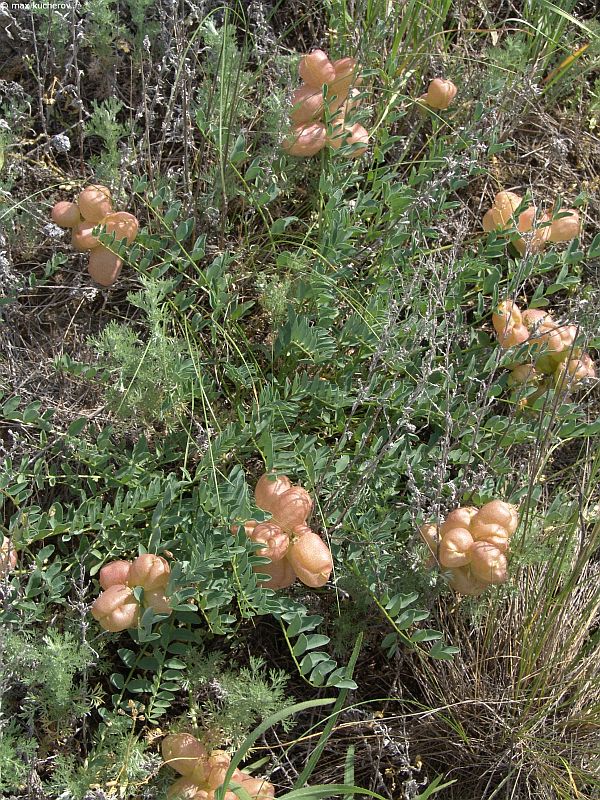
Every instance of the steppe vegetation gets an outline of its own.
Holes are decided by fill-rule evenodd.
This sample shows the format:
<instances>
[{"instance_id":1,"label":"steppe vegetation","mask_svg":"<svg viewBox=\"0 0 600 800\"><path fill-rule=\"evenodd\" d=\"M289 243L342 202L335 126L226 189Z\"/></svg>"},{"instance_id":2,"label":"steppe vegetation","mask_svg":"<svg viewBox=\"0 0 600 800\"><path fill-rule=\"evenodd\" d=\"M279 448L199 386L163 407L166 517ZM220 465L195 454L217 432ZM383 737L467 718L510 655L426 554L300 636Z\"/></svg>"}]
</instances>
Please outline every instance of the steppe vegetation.
<instances>
[{"instance_id":1,"label":"steppe vegetation","mask_svg":"<svg viewBox=\"0 0 600 800\"><path fill-rule=\"evenodd\" d=\"M300 800L368 796L386 800L590 800L600 797L600 479L598 378L600 261L600 29L593 2L441 0L227 0L88 0L0 10L0 637L0 795L18 800L235 800Z\"/></svg>"}]
</instances>

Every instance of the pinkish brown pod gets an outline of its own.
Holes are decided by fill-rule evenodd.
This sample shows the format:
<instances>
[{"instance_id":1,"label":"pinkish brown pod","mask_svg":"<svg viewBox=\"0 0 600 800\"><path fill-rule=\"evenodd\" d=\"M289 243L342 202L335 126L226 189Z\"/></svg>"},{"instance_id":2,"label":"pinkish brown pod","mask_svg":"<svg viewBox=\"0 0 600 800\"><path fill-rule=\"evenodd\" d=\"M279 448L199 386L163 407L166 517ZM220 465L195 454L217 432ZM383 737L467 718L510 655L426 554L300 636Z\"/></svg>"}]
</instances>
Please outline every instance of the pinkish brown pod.
<instances>
[{"instance_id":1,"label":"pinkish brown pod","mask_svg":"<svg viewBox=\"0 0 600 800\"><path fill-rule=\"evenodd\" d=\"M247 791L250 796L256 800L273 800L275 793L273 784L261 778L256 778L248 775L242 772L239 776L238 783ZM236 777L234 773L234 781Z\"/></svg>"},{"instance_id":2,"label":"pinkish brown pod","mask_svg":"<svg viewBox=\"0 0 600 800\"><path fill-rule=\"evenodd\" d=\"M517 530L519 519L517 506L496 499L484 504L476 513L472 521L471 530L475 530L478 525L500 525L507 531L509 535L513 535Z\"/></svg>"},{"instance_id":3,"label":"pinkish brown pod","mask_svg":"<svg viewBox=\"0 0 600 800\"><path fill-rule=\"evenodd\" d=\"M458 594L470 596L479 596L484 592L489 584L479 581L472 573L469 567L467 566L450 570L450 577L449 581L450 585Z\"/></svg>"},{"instance_id":4,"label":"pinkish brown pod","mask_svg":"<svg viewBox=\"0 0 600 800\"><path fill-rule=\"evenodd\" d=\"M456 85L451 81L447 79L435 78L430 83L426 94L419 98L432 108L439 110L443 110L447 109L454 99L458 91Z\"/></svg>"},{"instance_id":5,"label":"pinkish brown pod","mask_svg":"<svg viewBox=\"0 0 600 800\"><path fill-rule=\"evenodd\" d=\"M277 475L274 473L264 473L257 482L254 493L256 505L260 508L271 513L272 513L277 497L285 492L292 487L291 482L287 476L283 475Z\"/></svg>"},{"instance_id":6,"label":"pinkish brown pod","mask_svg":"<svg viewBox=\"0 0 600 800\"><path fill-rule=\"evenodd\" d=\"M92 615L106 631L119 632L129 628L133 628L137 626L139 618L139 606L130 587L116 584L109 587L106 591L102 592L92 605L91 610Z\"/></svg>"},{"instance_id":7,"label":"pinkish brown pod","mask_svg":"<svg viewBox=\"0 0 600 800\"><path fill-rule=\"evenodd\" d=\"M231 761L230 757L226 752L219 750L215 750L210 753L208 759L204 762L199 762L192 776L204 788L209 791L213 791L222 786Z\"/></svg>"},{"instance_id":8,"label":"pinkish brown pod","mask_svg":"<svg viewBox=\"0 0 600 800\"><path fill-rule=\"evenodd\" d=\"M94 281L102 286L107 287L112 286L119 276L123 263L118 256L102 245L94 246L94 248L90 254L88 264L88 272Z\"/></svg>"},{"instance_id":9,"label":"pinkish brown pod","mask_svg":"<svg viewBox=\"0 0 600 800\"><path fill-rule=\"evenodd\" d=\"M17 562L17 554L9 538L3 535L2 543L0 547L0 576L5 575L15 569Z\"/></svg>"},{"instance_id":10,"label":"pinkish brown pod","mask_svg":"<svg viewBox=\"0 0 600 800\"><path fill-rule=\"evenodd\" d=\"M353 145L360 144L361 146L346 154L346 157L353 158L362 156L368 150L369 135L365 128L361 125L357 123L352 125L338 124L334 125L332 137L327 142L335 149L339 149L341 145Z\"/></svg>"},{"instance_id":11,"label":"pinkish brown pod","mask_svg":"<svg viewBox=\"0 0 600 800\"><path fill-rule=\"evenodd\" d=\"M114 233L117 242L124 240L130 245L135 239L139 229L139 222L135 216L127 212L117 211L109 214L102 220L102 224L106 227L106 233L110 234Z\"/></svg>"},{"instance_id":12,"label":"pinkish brown pod","mask_svg":"<svg viewBox=\"0 0 600 800\"><path fill-rule=\"evenodd\" d=\"M335 76L334 80L328 85L328 106L330 114L333 114L340 109L345 102L349 94L351 87L356 87L360 85L361 81L357 73L358 67L357 62L354 58L346 57L333 62Z\"/></svg>"},{"instance_id":13,"label":"pinkish brown pod","mask_svg":"<svg viewBox=\"0 0 600 800\"><path fill-rule=\"evenodd\" d=\"M111 586L119 584L124 585L128 583L131 565L131 561L121 560L116 560L109 563L102 567L99 574L99 582L102 589L105 590Z\"/></svg>"},{"instance_id":14,"label":"pinkish brown pod","mask_svg":"<svg viewBox=\"0 0 600 800\"><path fill-rule=\"evenodd\" d=\"M282 143L282 149L290 155L302 157L311 157L317 154L326 145L327 141L326 128L324 124L317 123L297 127L292 132Z\"/></svg>"},{"instance_id":15,"label":"pinkish brown pod","mask_svg":"<svg viewBox=\"0 0 600 800\"><path fill-rule=\"evenodd\" d=\"M473 516L477 513L477 509L473 507L459 507L448 514L439 529L441 535L444 535L451 530L457 528L463 528L468 530Z\"/></svg>"},{"instance_id":16,"label":"pinkish brown pod","mask_svg":"<svg viewBox=\"0 0 600 800\"><path fill-rule=\"evenodd\" d=\"M506 350L524 343L529 339L529 332L525 326L521 324L514 326L504 334L498 334L498 340L501 348Z\"/></svg>"},{"instance_id":17,"label":"pinkish brown pod","mask_svg":"<svg viewBox=\"0 0 600 800\"><path fill-rule=\"evenodd\" d=\"M212 800L213 794L199 788L198 784L192 780L186 777L182 777L175 781L169 788L167 792L167 796L168 800Z\"/></svg>"},{"instance_id":18,"label":"pinkish brown pod","mask_svg":"<svg viewBox=\"0 0 600 800\"><path fill-rule=\"evenodd\" d=\"M511 388L518 386L534 386L538 384L540 379L540 376L533 365L527 364L523 364L521 365L516 365L509 374L507 381L508 386Z\"/></svg>"},{"instance_id":19,"label":"pinkish brown pod","mask_svg":"<svg viewBox=\"0 0 600 800\"><path fill-rule=\"evenodd\" d=\"M474 542L473 538L470 532L463 528L454 528L442 536L439 547L439 560L443 567L450 568L455 568L468 565L471 561L470 550Z\"/></svg>"},{"instance_id":20,"label":"pinkish brown pod","mask_svg":"<svg viewBox=\"0 0 600 800\"><path fill-rule=\"evenodd\" d=\"M310 531L299 537L290 544L287 559L298 578L308 586L315 588L326 584L333 569L333 563L330 550L320 537L315 533Z\"/></svg>"},{"instance_id":21,"label":"pinkish brown pod","mask_svg":"<svg viewBox=\"0 0 600 800\"><path fill-rule=\"evenodd\" d=\"M131 564L128 583L131 587L140 586L146 591L150 592L154 592L165 589L168 583L170 574L170 568L168 562L163 558L159 556L151 554L142 554L135 559Z\"/></svg>"},{"instance_id":22,"label":"pinkish brown pod","mask_svg":"<svg viewBox=\"0 0 600 800\"><path fill-rule=\"evenodd\" d=\"M551 222L549 239L553 242L564 242L569 241L579 236L581 232L581 222L579 214L576 209L561 209L559 218L555 219Z\"/></svg>"},{"instance_id":23,"label":"pinkish brown pod","mask_svg":"<svg viewBox=\"0 0 600 800\"><path fill-rule=\"evenodd\" d=\"M164 762L180 774L187 777L193 776L201 762L205 769L209 754L205 746L195 737L187 733L168 734L162 741L161 750Z\"/></svg>"},{"instance_id":24,"label":"pinkish brown pod","mask_svg":"<svg viewBox=\"0 0 600 800\"><path fill-rule=\"evenodd\" d=\"M256 552L260 556L269 558L273 561L278 561L284 557L289 547L289 536L277 525L271 522L264 522L255 526L249 534L249 538L253 541L262 545Z\"/></svg>"},{"instance_id":25,"label":"pinkish brown pod","mask_svg":"<svg viewBox=\"0 0 600 800\"><path fill-rule=\"evenodd\" d=\"M169 599L163 590L147 591L145 589L143 598L144 606L152 608L156 614L170 614L172 610Z\"/></svg>"},{"instance_id":26,"label":"pinkish brown pod","mask_svg":"<svg viewBox=\"0 0 600 800\"><path fill-rule=\"evenodd\" d=\"M290 119L293 127L295 128L315 122L319 120L323 113L324 107L322 92L317 91L309 86L302 86L294 91L291 98L292 106L290 113Z\"/></svg>"},{"instance_id":27,"label":"pinkish brown pod","mask_svg":"<svg viewBox=\"0 0 600 800\"><path fill-rule=\"evenodd\" d=\"M550 314L546 311L542 309L531 309L527 308L522 313L522 321L531 333L536 333L540 325L552 319L551 318Z\"/></svg>"},{"instance_id":28,"label":"pinkish brown pod","mask_svg":"<svg viewBox=\"0 0 600 800\"><path fill-rule=\"evenodd\" d=\"M471 561L470 566L473 576L479 581L484 583L495 584L503 583L508 579L507 562L505 554L495 546L484 541L476 541L471 548Z\"/></svg>"},{"instance_id":29,"label":"pinkish brown pod","mask_svg":"<svg viewBox=\"0 0 600 800\"><path fill-rule=\"evenodd\" d=\"M260 584L266 588L275 590L287 588L295 582L297 576L287 558L285 557L278 561L274 561L269 564L256 565L254 569L255 572L268 575L269 579Z\"/></svg>"},{"instance_id":30,"label":"pinkish brown pod","mask_svg":"<svg viewBox=\"0 0 600 800\"><path fill-rule=\"evenodd\" d=\"M83 252L98 248L100 245L99 240L92 233L94 227L96 227L85 220L73 227L71 240L73 248L79 252Z\"/></svg>"},{"instance_id":31,"label":"pinkish brown pod","mask_svg":"<svg viewBox=\"0 0 600 800\"><path fill-rule=\"evenodd\" d=\"M336 74L335 68L325 52L317 48L301 59L299 65L299 74L308 86L319 90L325 84L330 84L335 80Z\"/></svg>"},{"instance_id":32,"label":"pinkish brown pod","mask_svg":"<svg viewBox=\"0 0 600 800\"><path fill-rule=\"evenodd\" d=\"M84 189L78 196L77 203L81 215L86 222L95 225L101 222L112 210L112 203L110 191L107 187L99 185L92 185Z\"/></svg>"},{"instance_id":33,"label":"pinkish brown pod","mask_svg":"<svg viewBox=\"0 0 600 800\"><path fill-rule=\"evenodd\" d=\"M554 380L556 386L566 386L566 388L571 390L579 388L581 383L587 379L591 379L596 377L596 370L595 365L590 355L586 353L582 353L580 357L567 360L560 364L555 373Z\"/></svg>"},{"instance_id":34,"label":"pinkish brown pod","mask_svg":"<svg viewBox=\"0 0 600 800\"><path fill-rule=\"evenodd\" d=\"M523 198L519 195L510 191L501 191L495 195L494 202L494 206L498 212L503 225L508 226L514 222L517 209L523 203Z\"/></svg>"},{"instance_id":35,"label":"pinkish brown pod","mask_svg":"<svg viewBox=\"0 0 600 800\"><path fill-rule=\"evenodd\" d=\"M71 202L59 201L53 207L51 213L51 218L53 222L63 228L73 228L81 222L81 216L77 204Z\"/></svg>"},{"instance_id":36,"label":"pinkish brown pod","mask_svg":"<svg viewBox=\"0 0 600 800\"><path fill-rule=\"evenodd\" d=\"M497 308L492 315L492 322L494 329L498 336L503 335L514 326L523 324L523 319L520 309L514 301L510 299L500 302Z\"/></svg>"},{"instance_id":37,"label":"pinkish brown pod","mask_svg":"<svg viewBox=\"0 0 600 800\"><path fill-rule=\"evenodd\" d=\"M295 526L304 524L311 513L313 504L310 496L306 490L299 486L292 486L291 488L276 497L273 502L271 512L273 516L273 521L285 530L292 530Z\"/></svg>"}]
</instances>

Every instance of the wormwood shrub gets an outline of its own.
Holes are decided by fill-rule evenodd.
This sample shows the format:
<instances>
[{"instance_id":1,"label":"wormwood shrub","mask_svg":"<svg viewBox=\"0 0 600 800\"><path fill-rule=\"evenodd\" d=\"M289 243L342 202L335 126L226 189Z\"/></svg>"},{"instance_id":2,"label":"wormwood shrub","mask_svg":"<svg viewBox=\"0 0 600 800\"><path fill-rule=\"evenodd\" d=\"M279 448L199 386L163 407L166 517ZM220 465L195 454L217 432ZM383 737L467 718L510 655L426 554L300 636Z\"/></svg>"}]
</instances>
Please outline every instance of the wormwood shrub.
<instances>
[{"instance_id":1,"label":"wormwood shrub","mask_svg":"<svg viewBox=\"0 0 600 800\"><path fill-rule=\"evenodd\" d=\"M129 132L129 127L117 120L118 116L123 109L122 102L112 97L100 102L92 101L92 108L90 116L84 127L85 137L98 137L102 141L103 151L99 156L94 155L90 157L89 161L98 182L104 184L113 185L119 182L119 169L121 162L121 154L119 150L119 143Z\"/></svg>"}]
</instances>

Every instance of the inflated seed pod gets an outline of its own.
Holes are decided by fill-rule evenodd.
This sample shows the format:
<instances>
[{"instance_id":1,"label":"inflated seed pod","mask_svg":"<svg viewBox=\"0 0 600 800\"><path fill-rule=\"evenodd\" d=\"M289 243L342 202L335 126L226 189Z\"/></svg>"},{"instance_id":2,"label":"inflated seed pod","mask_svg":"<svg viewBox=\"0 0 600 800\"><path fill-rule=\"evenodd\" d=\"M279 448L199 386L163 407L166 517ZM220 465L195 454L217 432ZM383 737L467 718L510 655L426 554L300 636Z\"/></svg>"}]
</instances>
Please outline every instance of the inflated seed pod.
<instances>
[{"instance_id":1,"label":"inflated seed pod","mask_svg":"<svg viewBox=\"0 0 600 800\"><path fill-rule=\"evenodd\" d=\"M209 791L213 791L223 785L225 777L229 767L231 759L226 752L218 750L214 750L209 755L207 759L198 762L191 777Z\"/></svg>"},{"instance_id":2,"label":"inflated seed pod","mask_svg":"<svg viewBox=\"0 0 600 800\"><path fill-rule=\"evenodd\" d=\"M139 222L136 217L128 212L120 211L110 213L102 220L102 224L106 226L106 233L110 234L114 233L117 241L125 240L130 245L135 239L139 229Z\"/></svg>"},{"instance_id":3,"label":"inflated seed pod","mask_svg":"<svg viewBox=\"0 0 600 800\"><path fill-rule=\"evenodd\" d=\"M577 388L584 381L589 378L596 378L596 372L595 365L589 354L583 353L580 357L567 360L560 364L554 375L554 381L556 386L565 386L569 389Z\"/></svg>"},{"instance_id":4,"label":"inflated seed pod","mask_svg":"<svg viewBox=\"0 0 600 800\"><path fill-rule=\"evenodd\" d=\"M256 552L260 556L269 558L273 561L278 561L284 557L289 547L289 536L277 525L271 522L264 522L256 525L250 532L249 537L251 540L262 545Z\"/></svg>"},{"instance_id":5,"label":"inflated seed pod","mask_svg":"<svg viewBox=\"0 0 600 800\"><path fill-rule=\"evenodd\" d=\"M540 381L540 376L533 365L527 364L523 364L514 366L507 378L507 383L510 388L513 388L517 386L534 386Z\"/></svg>"},{"instance_id":6,"label":"inflated seed pod","mask_svg":"<svg viewBox=\"0 0 600 800\"><path fill-rule=\"evenodd\" d=\"M489 232L504 228L504 224L499 210L493 207L486 211L482 220L482 225L485 232Z\"/></svg>"},{"instance_id":7,"label":"inflated seed pod","mask_svg":"<svg viewBox=\"0 0 600 800\"><path fill-rule=\"evenodd\" d=\"M450 570L450 575L449 582L451 587L459 594L471 596L477 596L482 594L486 589L489 584L479 581L472 573L469 566L466 566Z\"/></svg>"},{"instance_id":8,"label":"inflated seed pod","mask_svg":"<svg viewBox=\"0 0 600 800\"><path fill-rule=\"evenodd\" d=\"M149 553L138 556L131 564L128 583L130 587L141 586L146 592L153 592L165 589L168 583L170 574L170 568L168 562L162 557Z\"/></svg>"},{"instance_id":9,"label":"inflated seed pod","mask_svg":"<svg viewBox=\"0 0 600 800\"><path fill-rule=\"evenodd\" d=\"M328 86L328 97L331 98L328 104L329 112L333 114L340 109L345 102L349 94L350 88L360 85L360 79L357 73L358 67L357 62L354 58L347 57L336 60L332 63L335 71L335 78Z\"/></svg>"},{"instance_id":10,"label":"inflated seed pod","mask_svg":"<svg viewBox=\"0 0 600 800\"><path fill-rule=\"evenodd\" d=\"M295 526L304 524L311 513L313 504L310 495L306 490L299 486L292 486L291 488L275 497L271 505L271 512L273 516L273 521L285 530L292 530Z\"/></svg>"},{"instance_id":11,"label":"inflated seed pod","mask_svg":"<svg viewBox=\"0 0 600 800\"><path fill-rule=\"evenodd\" d=\"M299 579L308 586L315 588L326 584L333 569L333 563L331 553L328 547L316 533L310 531L292 541L287 554L286 559Z\"/></svg>"},{"instance_id":12,"label":"inflated seed pod","mask_svg":"<svg viewBox=\"0 0 600 800\"><path fill-rule=\"evenodd\" d=\"M360 105L361 99L361 91L357 88L350 88L347 98L339 110L339 115L344 119L353 111L357 109Z\"/></svg>"},{"instance_id":13,"label":"inflated seed pod","mask_svg":"<svg viewBox=\"0 0 600 800\"><path fill-rule=\"evenodd\" d=\"M440 539L440 534L441 530L435 524L427 523L420 527L419 532L425 542L432 553L436 555Z\"/></svg>"},{"instance_id":14,"label":"inflated seed pod","mask_svg":"<svg viewBox=\"0 0 600 800\"><path fill-rule=\"evenodd\" d=\"M335 68L325 52L319 49L315 49L309 54L304 56L300 61L298 69L300 76L308 86L320 90L323 84L330 84L335 80L336 76Z\"/></svg>"},{"instance_id":15,"label":"inflated seed pod","mask_svg":"<svg viewBox=\"0 0 600 800\"><path fill-rule=\"evenodd\" d=\"M88 262L88 272L94 281L102 286L109 287L114 284L120 273L123 263L121 259L104 246L100 245L94 248L90 254Z\"/></svg>"},{"instance_id":16,"label":"inflated seed pod","mask_svg":"<svg viewBox=\"0 0 600 800\"><path fill-rule=\"evenodd\" d=\"M137 626L139 617L139 606L130 587L116 584L109 587L106 591L102 592L92 605L91 610L92 615L106 631L117 632Z\"/></svg>"},{"instance_id":17,"label":"inflated seed pod","mask_svg":"<svg viewBox=\"0 0 600 800\"><path fill-rule=\"evenodd\" d=\"M285 556L283 559L266 564L258 565L253 568L255 572L268 575L269 579L260 584L266 588L276 590L286 588L292 585L295 581L297 576L287 558Z\"/></svg>"},{"instance_id":18,"label":"inflated seed pod","mask_svg":"<svg viewBox=\"0 0 600 800\"><path fill-rule=\"evenodd\" d=\"M81 222L81 216L77 204L65 201L58 201L53 207L51 213L51 218L54 223L63 228L73 228Z\"/></svg>"},{"instance_id":19,"label":"inflated seed pod","mask_svg":"<svg viewBox=\"0 0 600 800\"><path fill-rule=\"evenodd\" d=\"M3 535L1 547L0 548L0 575L4 575L11 571L16 567L17 561L17 554L9 538Z\"/></svg>"},{"instance_id":20,"label":"inflated seed pod","mask_svg":"<svg viewBox=\"0 0 600 800\"><path fill-rule=\"evenodd\" d=\"M101 245L99 241L92 233L94 225L84 220L73 227L72 231L71 242L74 249L80 252L83 252L97 248Z\"/></svg>"},{"instance_id":21,"label":"inflated seed pod","mask_svg":"<svg viewBox=\"0 0 600 800\"><path fill-rule=\"evenodd\" d=\"M457 93L457 87L453 82L447 79L439 78L435 78L430 83L427 92L422 98L425 103L432 108L440 110L446 110L454 99Z\"/></svg>"},{"instance_id":22,"label":"inflated seed pod","mask_svg":"<svg viewBox=\"0 0 600 800\"><path fill-rule=\"evenodd\" d=\"M581 222L579 214L576 209L561 209L559 213L559 217L553 220L550 227L550 241L555 242L564 242L569 241L580 235L581 229Z\"/></svg>"},{"instance_id":23,"label":"inflated seed pod","mask_svg":"<svg viewBox=\"0 0 600 800\"><path fill-rule=\"evenodd\" d=\"M99 582L102 589L106 591L110 586L119 584L125 586L128 582L131 565L131 561L121 560L115 560L102 567L99 574Z\"/></svg>"},{"instance_id":24,"label":"inflated seed pod","mask_svg":"<svg viewBox=\"0 0 600 800\"><path fill-rule=\"evenodd\" d=\"M272 513L272 508L276 497L291 488L292 485L288 477L284 475L277 475L274 473L265 473L260 478L257 483L254 491L256 504L259 508Z\"/></svg>"},{"instance_id":25,"label":"inflated seed pod","mask_svg":"<svg viewBox=\"0 0 600 800\"><path fill-rule=\"evenodd\" d=\"M347 128L348 133L345 138L344 144L349 146L354 145L361 145L357 147L345 155L351 158L356 158L361 156L368 150L369 135L366 129L358 123L355 123Z\"/></svg>"},{"instance_id":26,"label":"inflated seed pod","mask_svg":"<svg viewBox=\"0 0 600 800\"><path fill-rule=\"evenodd\" d=\"M492 315L492 324L498 336L503 335L514 326L523 324L522 314L516 303L512 300L508 299L499 303L497 308Z\"/></svg>"},{"instance_id":27,"label":"inflated seed pod","mask_svg":"<svg viewBox=\"0 0 600 800\"><path fill-rule=\"evenodd\" d=\"M517 529L519 520L518 511L517 507L512 504L496 499L484 504L476 513L472 521L471 529L475 538L482 538L475 534L477 526L483 524L494 525L500 525L507 531L509 535L513 535Z\"/></svg>"},{"instance_id":28,"label":"inflated seed pod","mask_svg":"<svg viewBox=\"0 0 600 800\"><path fill-rule=\"evenodd\" d=\"M187 777L192 776L196 769L200 760L205 766L209 755L205 746L195 737L187 733L168 734L163 740L161 744L161 750L164 762L180 774Z\"/></svg>"},{"instance_id":29,"label":"inflated seed pod","mask_svg":"<svg viewBox=\"0 0 600 800\"><path fill-rule=\"evenodd\" d=\"M517 210L523 201L522 197L514 192L506 191L501 191L495 195L494 202L494 206L497 210L500 218L504 226L509 226L515 222L515 215Z\"/></svg>"},{"instance_id":30,"label":"inflated seed pod","mask_svg":"<svg viewBox=\"0 0 600 800\"><path fill-rule=\"evenodd\" d=\"M186 777L182 777L175 781L169 788L167 792L167 796L168 800L212 800L213 793L210 793L205 790L200 789L198 785L192 780Z\"/></svg>"},{"instance_id":31,"label":"inflated seed pod","mask_svg":"<svg viewBox=\"0 0 600 800\"><path fill-rule=\"evenodd\" d=\"M326 125L319 123L314 123L297 127L292 132L282 143L282 149L290 155L302 157L310 157L316 155L327 143Z\"/></svg>"},{"instance_id":32,"label":"inflated seed pod","mask_svg":"<svg viewBox=\"0 0 600 800\"><path fill-rule=\"evenodd\" d=\"M522 313L522 321L531 333L537 333L537 330L542 323L547 322L551 319L551 315L546 311L542 309L525 309Z\"/></svg>"},{"instance_id":33,"label":"inflated seed pod","mask_svg":"<svg viewBox=\"0 0 600 800\"><path fill-rule=\"evenodd\" d=\"M77 204L82 217L85 221L94 225L100 223L102 219L112 211L112 203L110 191L107 187L100 185L92 185L84 189L79 195L77 199Z\"/></svg>"},{"instance_id":34,"label":"inflated seed pod","mask_svg":"<svg viewBox=\"0 0 600 800\"><path fill-rule=\"evenodd\" d=\"M256 778L242 773L243 777L240 783L250 796L256 800L273 800L275 794L273 784L266 780L261 778Z\"/></svg>"},{"instance_id":35,"label":"inflated seed pod","mask_svg":"<svg viewBox=\"0 0 600 800\"><path fill-rule=\"evenodd\" d=\"M476 541L473 545L470 552L471 556L470 568L474 577L480 582L492 584L499 584L505 582L508 576L507 565L507 560L505 554L495 546L485 541Z\"/></svg>"},{"instance_id":36,"label":"inflated seed pod","mask_svg":"<svg viewBox=\"0 0 600 800\"><path fill-rule=\"evenodd\" d=\"M523 324L518 324L507 330L507 332L503 334L498 334L498 340L502 349L509 349L524 343L529 339L529 332Z\"/></svg>"},{"instance_id":37,"label":"inflated seed pod","mask_svg":"<svg viewBox=\"0 0 600 800\"><path fill-rule=\"evenodd\" d=\"M439 531L442 536L454 528L464 528L469 529L470 524L472 519L477 512L477 509L473 507L460 507L450 512L446 517L444 521L439 527Z\"/></svg>"},{"instance_id":38,"label":"inflated seed pod","mask_svg":"<svg viewBox=\"0 0 600 800\"><path fill-rule=\"evenodd\" d=\"M172 610L169 599L168 599L163 590L148 591L144 590L144 595L143 599L145 607L150 607L158 614L170 614Z\"/></svg>"},{"instance_id":39,"label":"inflated seed pod","mask_svg":"<svg viewBox=\"0 0 600 800\"><path fill-rule=\"evenodd\" d=\"M324 105L322 92L315 89L309 86L302 86L294 91L291 98L292 108L290 112L290 119L294 128L319 120L323 113Z\"/></svg>"},{"instance_id":40,"label":"inflated seed pod","mask_svg":"<svg viewBox=\"0 0 600 800\"><path fill-rule=\"evenodd\" d=\"M527 252L534 254L540 253L544 248L550 237L550 227L544 223L549 222L549 217L546 213L540 218L538 226L534 229L532 220L530 219L532 210L535 216L535 209L530 208L520 214L517 229L525 233L525 237L517 236L513 237L512 241L519 253L523 255Z\"/></svg>"},{"instance_id":41,"label":"inflated seed pod","mask_svg":"<svg viewBox=\"0 0 600 800\"><path fill-rule=\"evenodd\" d=\"M454 528L442 536L439 548L439 560L443 567L450 568L455 568L468 565L471 561L470 550L474 542L472 535L467 529L461 528Z\"/></svg>"}]
</instances>

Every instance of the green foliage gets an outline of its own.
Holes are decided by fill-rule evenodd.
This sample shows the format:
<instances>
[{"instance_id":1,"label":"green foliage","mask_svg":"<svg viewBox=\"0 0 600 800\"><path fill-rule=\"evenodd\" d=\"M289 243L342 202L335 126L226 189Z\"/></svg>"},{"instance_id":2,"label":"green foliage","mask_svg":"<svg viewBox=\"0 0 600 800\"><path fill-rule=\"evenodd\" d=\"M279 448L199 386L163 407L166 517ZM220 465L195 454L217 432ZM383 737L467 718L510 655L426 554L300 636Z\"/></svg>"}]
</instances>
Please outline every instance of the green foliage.
<instances>
[{"instance_id":1,"label":"green foliage","mask_svg":"<svg viewBox=\"0 0 600 800\"><path fill-rule=\"evenodd\" d=\"M498 351L489 316L500 297L518 296L582 325L581 341L598 327L592 264L600 249L598 236L518 260L502 236L479 231L480 210L499 182L533 183L509 140L523 120L517 109L551 110L571 85L574 105L598 92L582 80L592 68L595 40L570 67L562 61L596 27L572 24L568 4L526 1L517 20L502 21L478 7L457 27L452 3L406 2L402 13L388 0L332 0L290 22L281 3L263 18L264 42L258 34L258 4L230 4L201 18L198 9L178 8L166 22L146 0L128 0L126 21L136 30L132 54L120 7L110 0L88 0L83 11L84 46L78 56L87 79L86 98L118 55L120 77L130 71L116 98L92 102L81 133L103 152L83 165L100 180L129 187L145 226L132 247L123 246L123 282L109 292L69 293L81 260L40 233L36 194L17 196L56 126L80 125L60 91L38 73L39 92L2 105L11 130L0 129L7 246L27 289L7 293L7 353L16 353L62 323L65 337L46 346L56 357L50 400L35 369L20 377L7 368L0 408L5 456L0 477L1 520L20 557L15 571L2 577L0 617L4 638L0 731L0 787L20 793L30 771L38 768L45 793L81 798L98 785L131 799L161 792L155 730L193 727L217 744L237 748L237 765L264 731L308 711L315 729L286 747L285 759L303 742L295 788L283 797L360 796L358 743L333 741L349 691L371 706L372 666L386 676L385 691L395 692L392 719L413 718L436 734L419 738L427 775L463 768L443 761L453 742L477 756L457 781L392 786L397 795L467 797L476 771L474 798L509 789L502 772L491 789L476 782L515 754L503 731L520 730L515 796L569 797L569 779L590 797L598 782L581 756L598 724L579 666L597 658L596 597L582 590L595 580L597 512L581 487L598 481L590 444L600 431L585 392L567 397L552 393L521 414L505 380L513 354ZM287 157L278 148L297 78L297 43L316 39L335 56L358 55L365 73L360 118L372 133L369 152L357 161L326 149L312 160ZM511 553L512 584L468 601L449 599L444 572L426 570L417 526L461 504L482 503L495 497L520 503L524 522ZM311 524L333 550L333 581L316 591L299 584L277 593L260 585L262 558L237 524L267 516L252 501L256 477L273 468L305 486L316 502ZM170 617L146 609L138 627L118 635L102 632L88 614L103 564L147 552L166 555L171 565ZM460 83L458 99L446 114L414 107L435 67ZM150 126L123 168L121 154L134 101L140 102ZM68 159L48 159L44 202L67 185ZM346 752L343 784L318 785L320 768L329 777ZM36 102L48 112L37 140L29 135ZM592 217L593 181L584 194L568 199ZM398 696L398 686L412 669L417 700ZM253 632L259 625L269 662L255 656ZM495 737L497 763L476 748ZM46 244L38 264L29 266L38 239ZM469 716L482 688L491 701ZM11 158L25 132L31 148ZM564 636L570 619L585 635ZM533 786L518 784L522 775L536 775ZM314 699L292 706L298 693ZM95 357L81 356L83 341Z\"/></svg>"},{"instance_id":2,"label":"green foliage","mask_svg":"<svg viewBox=\"0 0 600 800\"><path fill-rule=\"evenodd\" d=\"M193 394L193 386L196 375L194 355L185 341L169 334L164 300L170 285L160 282L147 282L145 290L129 295L129 301L146 314L144 340L128 325L111 322L91 344L97 352L103 369L108 373L106 396L110 407L123 420L137 419L147 426L158 422L171 427L177 419L185 415Z\"/></svg>"},{"instance_id":3,"label":"green foliage","mask_svg":"<svg viewBox=\"0 0 600 800\"><path fill-rule=\"evenodd\" d=\"M267 669L264 660L251 655L248 666L240 669L228 664L228 656L221 652L216 651L203 656L192 649L187 655L188 671L186 682L191 700L190 714L196 725L206 732L206 739L216 744L225 743L237 748L249 733L254 724L287 707L291 703L286 697L285 688L290 677L281 669Z\"/></svg>"},{"instance_id":4,"label":"green foliage","mask_svg":"<svg viewBox=\"0 0 600 800\"><path fill-rule=\"evenodd\" d=\"M79 642L73 634L52 629L37 640L30 634L5 630L3 634L3 680L15 688L19 687L27 694L19 709L12 708L11 713L32 724L36 720L44 725L61 723L62 727L70 724L90 711L91 701L85 681L85 672L96 660L97 656L88 644Z\"/></svg>"},{"instance_id":5,"label":"green foliage","mask_svg":"<svg viewBox=\"0 0 600 800\"><path fill-rule=\"evenodd\" d=\"M114 0L86 0L85 7L85 35L87 43L92 53L102 62L106 63L114 53L115 44L118 38L123 35L123 28L119 21L118 12Z\"/></svg>"},{"instance_id":6,"label":"green foliage","mask_svg":"<svg viewBox=\"0 0 600 800\"><path fill-rule=\"evenodd\" d=\"M121 154L119 150L119 141L129 133L128 126L121 123L117 119L123 108L123 104L115 98L111 97L100 103L93 101L91 114L84 127L86 137L98 137L101 141L104 150L100 156L91 156L90 161L99 182L111 184L118 182L121 160Z\"/></svg>"}]
</instances>

